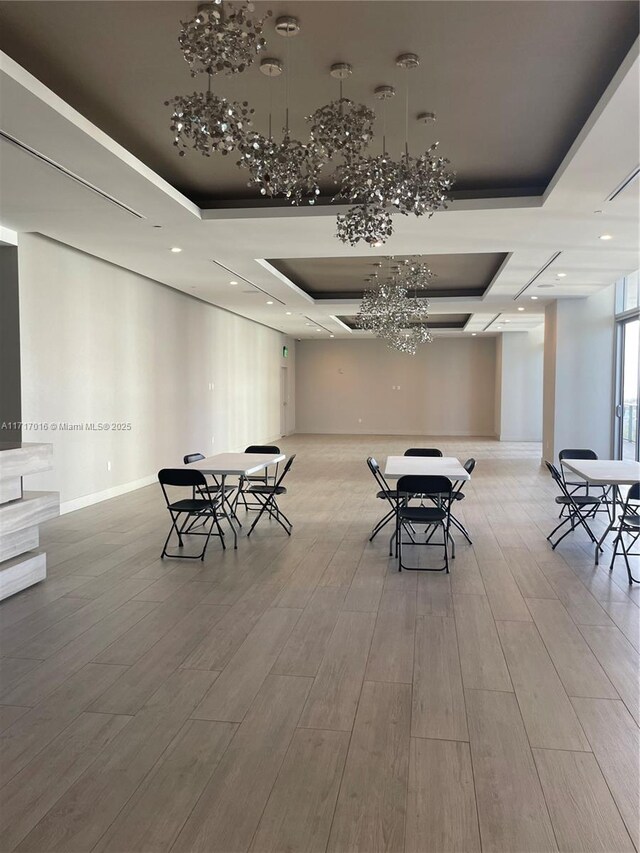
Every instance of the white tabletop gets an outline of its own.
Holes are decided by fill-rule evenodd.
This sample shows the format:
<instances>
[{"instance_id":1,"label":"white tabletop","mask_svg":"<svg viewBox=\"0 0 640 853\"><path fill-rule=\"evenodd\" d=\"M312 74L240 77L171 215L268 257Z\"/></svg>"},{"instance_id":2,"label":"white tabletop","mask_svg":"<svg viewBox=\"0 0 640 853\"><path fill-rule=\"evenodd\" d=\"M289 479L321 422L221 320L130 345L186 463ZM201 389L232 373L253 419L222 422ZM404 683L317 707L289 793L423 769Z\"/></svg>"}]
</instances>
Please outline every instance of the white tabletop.
<instances>
[{"instance_id":1,"label":"white tabletop","mask_svg":"<svg viewBox=\"0 0 640 853\"><path fill-rule=\"evenodd\" d=\"M451 457L388 456L384 473L386 478L395 479L407 475L438 476L444 476L453 481L470 481L470 475L465 469L457 458Z\"/></svg>"},{"instance_id":2,"label":"white tabletop","mask_svg":"<svg viewBox=\"0 0 640 853\"><path fill-rule=\"evenodd\" d=\"M578 460L562 459L562 465L589 482L598 485L631 485L640 480L640 463L628 460Z\"/></svg>"},{"instance_id":3,"label":"white tabletop","mask_svg":"<svg viewBox=\"0 0 640 853\"><path fill-rule=\"evenodd\" d=\"M205 474L219 475L248 476L286 459L285 454L234 453L230 452L215 455L189 464L184 467L195 468Z\"/></svg>"}]
</instances>

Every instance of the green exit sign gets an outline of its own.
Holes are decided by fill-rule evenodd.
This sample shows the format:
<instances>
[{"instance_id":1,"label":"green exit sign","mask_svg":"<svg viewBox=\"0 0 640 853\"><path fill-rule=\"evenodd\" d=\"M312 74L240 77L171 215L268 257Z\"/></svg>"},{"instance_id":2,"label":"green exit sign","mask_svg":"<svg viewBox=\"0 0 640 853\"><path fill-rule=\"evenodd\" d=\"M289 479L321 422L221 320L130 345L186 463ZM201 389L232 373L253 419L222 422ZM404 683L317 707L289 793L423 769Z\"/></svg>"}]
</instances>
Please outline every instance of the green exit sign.
<instances>
[{"instance_id":1,"label":"green exit sign","mask_svg":"<svg viewBox=\"0 0 640 853\"><path fill-rule=\"evenodd\" d=\"M284 358L288 358L288 348L287 346L283 346L282 349L282 357Z\"/></svg>"}]
</instances>

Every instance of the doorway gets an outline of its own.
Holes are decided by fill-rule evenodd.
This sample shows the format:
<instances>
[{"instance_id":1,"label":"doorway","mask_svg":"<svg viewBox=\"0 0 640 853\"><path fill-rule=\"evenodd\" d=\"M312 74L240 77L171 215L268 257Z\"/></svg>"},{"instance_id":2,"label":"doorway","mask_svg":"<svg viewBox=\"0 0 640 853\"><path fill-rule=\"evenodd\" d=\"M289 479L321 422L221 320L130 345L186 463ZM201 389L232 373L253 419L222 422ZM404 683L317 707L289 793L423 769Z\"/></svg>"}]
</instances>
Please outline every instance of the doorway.
<instances>
[{"instance_id":1,"label":"doorway","mask_svg":"<svg viewBox=\"0 0 640 853\"><path fill-rule=\"evenodd\" d=\"M289 401L288 396L288 368L283 366L280 371L280 433L282 437L288 435L289 422L288 415L288 405Z\"/></svg>"}]
</instances>

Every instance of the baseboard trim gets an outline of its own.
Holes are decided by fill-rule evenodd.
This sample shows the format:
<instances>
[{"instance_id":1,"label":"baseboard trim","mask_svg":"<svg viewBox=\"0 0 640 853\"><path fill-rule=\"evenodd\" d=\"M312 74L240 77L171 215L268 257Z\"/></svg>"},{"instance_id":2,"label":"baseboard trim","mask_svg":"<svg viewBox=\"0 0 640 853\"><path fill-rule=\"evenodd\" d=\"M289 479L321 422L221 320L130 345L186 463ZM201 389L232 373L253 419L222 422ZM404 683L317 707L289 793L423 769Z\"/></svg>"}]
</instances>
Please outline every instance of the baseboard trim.
<instances>
[{"instance_id":1,"label":"baseboard trim","mask_svg":"<svg viewBox=\"0 0 640 853\"><path fill-rule=\"evenodd\" d=\"M62 502L60 506L60 514L63 515L92 505L124 494L152 484L157 482L157 473L144 478L109 488L105 490L87 495L68 501Z\"/></svg>"}]
</instances>

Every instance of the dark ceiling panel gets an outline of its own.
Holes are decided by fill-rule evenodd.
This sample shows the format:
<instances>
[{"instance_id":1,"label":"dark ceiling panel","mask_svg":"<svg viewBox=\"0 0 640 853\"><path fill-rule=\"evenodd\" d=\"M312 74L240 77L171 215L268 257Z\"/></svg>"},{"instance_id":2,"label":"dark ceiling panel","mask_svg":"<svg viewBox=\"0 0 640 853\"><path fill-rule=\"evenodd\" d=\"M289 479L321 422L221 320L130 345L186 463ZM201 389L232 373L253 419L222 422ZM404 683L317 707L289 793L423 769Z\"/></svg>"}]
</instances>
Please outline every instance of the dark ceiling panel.
<instances>
[{"instance_id":1,"label":"dark ceiling panel","mask_svg":"<svg viewBox=\"0 0 640 853\"><path fill-rule=\"evenodd\" d=\"M426 324L430 329L437 330L460 330L464 328L471 316L470 314L435 314L431 316ZM337 318L349 328L353 330L357 330L356 320L356 316L338 316ZM426 325L424 324L414 323L410 325Z\"/></svg>"},{"instance_id":2,"label":"dark ceiling panel","mask_svg":"<svg viewBox=\"0 0 640 853\"><path fill-rule=\"evenodd\" d=\"M540 0L517 2L390 0L371 2L298 0L270 3L258 1L258 12L273 8L274 16L293 13L301 20L302 34L290 42L290 102L293 133L303 136L308 131L303 117L337 95L337 84L327 74L331 62L348 61L354 65L354 76L346 82L345 95L375 107L372 91L379 84L393 84L400 94L387 106L387 143L392 156L403 151L405 72L395 66L395 55L408 50L420 55L422 63L409 77L411 118L424 109L437 113L437 124L430 128L411 122L410 149L417 153L439 138L441 154L449 157L459 176L455 189L465 193L539 192L549 181L638 34L638 4L629 0ZM176 43L180 20L194 15L197 3L149 0L120 2L36 2L0 2L0 48L177 188L201 203L257 197L236 165L236 154L206 158L191 152L181 159L172 145L166 98L203 87L203 79L192 80ZM214 81L215 92L240 100L247 98L256 109L256 129L266 131L269 99L273 96L275 128L283 124L285 77L269 81L253 66L246 73ZM268 53L286 59L286 45L268 24ZM324 192L334 193L330 176L324 177ZM370 150L379 153L379 136Z\"/></svg>"},{"instance_id":3,"label":"dark ceiling panel","mask_svg":"<svg viewBox=\"0 0 640 853\"><path fill-rule=\"evenodd\" d=\"M366 286L364 280L376 270L373 259L369 255L358 257L269 259L269 263L296 285L315 299L360 299ZM422 256L420 260L429 266L435 276L424 295L430 297L478 297L483 295L506 257L504 253L471 253L467 254L449 254ZM403 259L396 256L395 263ZM380 272L384 274L384 266Z\"/></svg>"}]
</instances>

